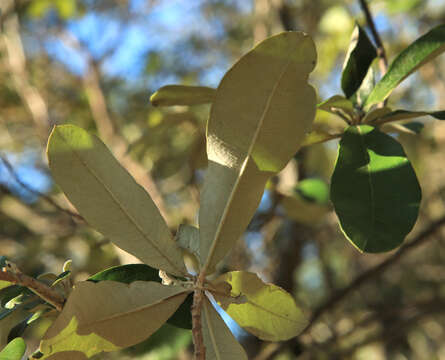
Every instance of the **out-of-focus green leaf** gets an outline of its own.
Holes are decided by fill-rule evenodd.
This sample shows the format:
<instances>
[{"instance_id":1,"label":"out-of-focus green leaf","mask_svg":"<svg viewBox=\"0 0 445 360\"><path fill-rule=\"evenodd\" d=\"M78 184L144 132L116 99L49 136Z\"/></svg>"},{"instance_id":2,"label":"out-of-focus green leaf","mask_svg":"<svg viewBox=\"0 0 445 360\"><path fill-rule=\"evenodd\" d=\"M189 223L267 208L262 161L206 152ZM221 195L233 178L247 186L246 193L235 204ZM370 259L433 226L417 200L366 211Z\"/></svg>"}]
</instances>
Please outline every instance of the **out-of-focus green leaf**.
<instances>
[{"instance_id":1,"label":"out-of-focus green leaf","mask_svg":"<svg viewBox=\"0 0 445 360\"><path fill-rule=\"evenodd\" d=\"M21 360L25 353L26 349L26 345L23 339L24 338L15 338L15 339L8 343L6 347L1 351L0 352L0 359L3 360Z\"/></svg>"},{"instance_id":2,"label":"out-of-focus green leaf","mask_svg":"<svg viewBox=\"0 0 445 360\"><path fill-rule=\"evenodd\" d=\"M391 137L368 125L349 127L340 141L338 157L331 184L331 198L338 216L342 230L354 246L361 251L375 253L389 251L400 245L413 226L417 218L421 195L421 190L415 173L400 144Z\"/></svg>"},{"instance_id":3,"label":"out-of-focus green leaf","mask_svg":"<svg viewBox=\"0 0 445 360\"><path fill-rule=\"evenodd\" d=\"M212 107L207 130L207 150L209 162L201 198L201 206L199 215L200 241L200 260L206 270L211 270L227 253L245 230L259 203L266 183L269 177L283 168L299 148L312 123L315 113L315 90L307 83L309 74L316 64L316 53L314 43L309 36L301 32L285 32L265 40L244 56L227 72L219 86Z\"/></svg>"},{"instance_id":4,"label":"out-of-focus green leaf","mask_svg":"<svg viewBox=\"0 0 445 360\"><path fill-rule=\"evenodd\" d=\"M336 116L333 116L324 111L320 109L316 112L316 117L313 123L311 131L306 135L302 145L302 147L324 142L340 137L347 125L345 121Z\"/></svg>"},{"instance_id":5,"label":"out-of-focus green leaf","mask_svg":"<svg viewBox=\"0 0 445 360\"><path fill-rule=\"evenodd\" d=\"M383 132L390 133L406 134L411 135L417 135L420 133L424 126L424 124L419 122L412 122L410 123L405 124L393 123L387 123L383 124L380 128Z\"/></svg>"},{"instance_id":6,"label":"out-of-focus green leaf","mask_svg":"<svg viewBox=\"0 0 445 360\"><path fill-rule=\"evenodd\" d=\"M354 110L354 106L352 102L348 99L341 95L334 95L328 99L318 104L317 103L317 108L321 110L329 112L337 115L337 113L339 110L353 117Z\"/></svg>"},{"instance_id":7,"label":"out-of-focus green leaf","mask_svg":"<svg viewBox=\"0 0 445 360\"><path fill-rule=\"evenodd\" d=\"M307 324L307 319L297 306L292 296L284 290L277 286L272 284L266 284L253 273L241 271L237 271L224 274L213 282L216 283L225 282L231 285L230 297L219 293L213 293L215 299L218 303L242 328L263 340L272 341L280 341L289 339L296 336Z\"/></svg>"},{"instance_id":8,"label":"out-of-focus green leaf","mask_svg":"<svg viewBox=\"0 0 445 360\"><path fill-rule=\"evenodd\" d=\"M68 359L66 352L72 352L75 359L85 359L103 351L108 352L137 344L152 334L172 315L188 295L183 287L167 286L154 282L135 281L129 285L112 281L104 281L97 283L86 281L77 284L71 293L61 313L45 334L40 345L40 350L44 355L41 359Z\"/></svg>"},{"instance_id":9,"label":"out-of-focus green leaf","mask_svg":"<svg viewBox=\"0 0 445 360\"><path fill-rule=\"evenodd\" d=\"M299 182L295 188L295 192L297 193L306 200L310 202L314 202L322 204L327 204L329 200L329 188L327 184L323 180L315 178L309 178Z\"/></svg>"},{"instance_id":10,"label":"out-of-focus green leaf","mask_svg":"<svg viewBox=\"0 0 445 360\"><path fill-rule=\"evenodd\" d=\"M365 31L356 23L351 39L351 43L344 63L341 81L341 87L346 97L349 98L359 89L367 73L370 66L377 55L376 49L368 37Z\"/></svg>"},{"instance_id":11,"label":"out-of-focus green leaf","mask_svg":"<svg viewBox=\"0 0 445 360\"><path fill-rule=\"evenodd\" d=\"M129 284L135 281L150 281L161 282L161 278L159 276L159 271L144 264L129 264L127 265L116 266L102 271L88 278L88 281L97 282L107 280ZM176 312L168 319L168 323L172 324L172 325L186 329L191 329L191 313L190 308L192 304L192 295L188 295L185 301L180 306Z\"/></svg>"},{"instance_id":12,"label":"out-of-focus green leaf","mask_svg":"<svg viewBox=\"0 0 445 360\"><path fill-rule=\"evenodd\" d=\"M71 125L55 126L49 138L47 151L50 169L55 180L69 199L91 226L95 228L121 248L137 257L149 265L176 275L186 275L186 271L181 252L174 241L170 232L164 220L150 197L145 191L116 160L104 144L96 137L89 134L81 128Z\"/></svg>"},{"instance_id":13,"label":"out-of-focus green leaf","mask_svg":"<svg viewBox=\"0 0 445 360\"><path fill-rule=\"evenodd\" d=\"M1 280L0 281L0 290L11 286L14 284L12 283L7 281Z\"/></svg>"},{"instance_id":14,"label":"out-of-focus green leaf","mask_svg":"<svg viewBox=\"0 0 445 360\"><path fill-rule=\"evenodd\" d=\"M203 303L202 314L202 330L207 360L247 360L247 355L242 347L233 335L220 316L207 298L205 298Z\"/></svg>"},{"instance_id":15,"label":"out-of-focus green leaf","mask_svg":"<svg viewBox=\"0 0 445 360\"><path fill-rule=\"evenodd\" d=\"M386 99L398 84L424 64L432 60L439 55L445 50L445 25L439 25L415 41L399 54L390 66L387 72L384 76L377 84L369 96L365 104L367 108Z\"/></svg>"},{"instance_id":16,"label":"out-of-focus green leaf","mask_svg":"<svg viewBox=\"0 0 445 360\"><path fill-rule=\"evenodd\" d=\"M214 99L216 91L214 88L199 86L171 85L167 85L158 90L149 98L153 106L164 106L187 105L195 105L211 103Z\"/></svg>"},{"instance_id":17,"label":"out-of-focus green leaf","mask_svg":"<svg viewBox=\"0 0 445 360\"><path fill-rule=\"evenodd\" d=\"M425 111L419 111L397 110L392 111L390 110L386 112L373 117L368 120L368 122L373 122L373 124L380 124L400 120L415 118L425 116L430 116L436 119L441 120L445 120L445 111L435 111L431 112Z\"/></svg>"}]
</instances>

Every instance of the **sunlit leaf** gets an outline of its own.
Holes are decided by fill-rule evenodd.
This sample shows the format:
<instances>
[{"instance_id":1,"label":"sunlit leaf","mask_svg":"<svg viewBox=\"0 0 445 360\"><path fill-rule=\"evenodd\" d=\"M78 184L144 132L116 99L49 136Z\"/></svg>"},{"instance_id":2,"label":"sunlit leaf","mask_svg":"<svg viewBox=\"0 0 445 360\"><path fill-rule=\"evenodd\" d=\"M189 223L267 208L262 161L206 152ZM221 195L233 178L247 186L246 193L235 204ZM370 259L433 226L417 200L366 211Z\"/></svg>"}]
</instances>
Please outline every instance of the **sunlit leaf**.
<instances>
[{"instance_id":1,"label":"sunlit leaf","mask_svg":"<svg viewBox=\"0 0 445 360\"><path fill-rule=\"evenodd\" d=\"M3 360L21 360L25 353L26 349L26 345L23 339L18 337L14 339L10 342L7 345L1 352L0 350L0 359Z\"/></svg>"},{"instance_id":2,"label":"sunlit leaf","mask_svg":"<svg viewBox=\"0 0 445 360\"><path fill-rule=\"evenodd\" d=\"M144 264L129 264L127 265L115 266L100 272L88 278L88 281L97 282L107 280L116 281L129 284L135 281L153 281L161 283L161 279L159 276L159 271ZM192 304L192 294L190 294L171 317L168 319L168 323L186 329L191 329L191 313L190 309Z\"/></svg>"},{"instance_id":3,"label":"sunlit leaf","mask_svg":"<svg viewBox=\"0 0 445 360\"><path fill-rule=\"evenodd\" d=\"M318 104L317 105L317 109L329 112L337 115L339 110L350 116L353 116L354 110L354 106L352 102L348 99L341 95L334 95L328 99Z\"/></svg>"},{"instance_id":4,"label":"sunlit leaf","mask_svg":"<svg viewBox=\"0 0 445 360\"><path fill-rule=\"evenodd\" d=\"M206 269L212 269L227 253L242 234L256 210L269 177L282 169L297 151L310 127L315 113L315 91L307 82L309 73L313 70L316 60L315 46L311 38L302 32L286 32L265 40L244 56L231 68L220 83L212 107L207 130L207 150L209 163L202 193L199 218L200 230L200 252L201 262Z\"/></svg>"},{"instance_id":5,"label":"sunlit leaf","mask_svg":"<svg viewBox=\"0 0 445 360\"><path fill-rule=\"evenodd\" d=\"M272 341L280 341L289 339L299 334L307 324L307 320L303 313L297 306L291 295L281 288L275 285L264 283L256 274L242 271L228 272L213 282L217 283L223 281L231 285L231 296L226 296L222 294L214 293L215 299L218 303L242 328L263 340Z\"/></svg>"},{"instance_id":6,"label":"sunlit leaf","mask_svg":"<svg viewBox=\"0 0 445 360\"><path fill-rule=\"evenodd\" d=\"M91 226L95 228L121 248L137 257L149 265L177 275L187 274L182 259L181 252L176 245L166 224L151 198L145 191L116 160L104 144L96 137L89 134L80 128L72 125L62 125L54 128L50 136L47 150L50 169L57 184L61 187L65 194Z\"/></svg>"},{"instance_id":7,"label":"sunlit leaf","mask_svg":"<svg viewBox=\"0 0 445 360\"><path fill-rule=\"evenodd\" d=\"M129 285L112 281L104 281L97 283L87 281L76 284L61 313L45 334L41 343L40 350L44 355L43 359L50 357L52 359L66 359L64 352L76 352L76 358L83 359L90 357L103 351L107 352L116 350L136 344L145 339L158 329L175 311L184 300L187 294L183 288L163 285L155 282L136 281Z\"/></svg>"},{"instance_id":8,"label":"sunlit leaf","mask_svg":"<svg viewBox=\"0 0 445 360\"><path fill-rule=\"evenodd\" d=\"M391 250L400 245L413 226L417 219L421 195L421 190L415 173L400 144L393 138L368 125L349 127L340 141L339 152L331 186L331 198L338 216L342 230L355 247L361 251L377 253Z\"/></svg>"},{"instance_id":9,"label":"sunlit leaf","mask_svg":"<svg viewBox=\"0 0 445 360\"><path fill-rule=\"evenodd\" d=\"M439 55L445 50L445 25L439 25L431 30L427 33L419 38L401 52L391 64L386 74L377 84L369 96L365 104L367 107L380 102L386 99L398 84L424 64L432 60Z\"/></svg>"},{"instance_id":10,"label":"sunlit leaf","mask_svg":"<svg viewBox=\"0 0 445 360\"><path fill-rule=\"evenodd\" d=\"M0 281L0 290L8 287L13 285L13 283L7 281L1 280Z\"/></svg>"},{"instance_id":11,"label":"sunlit leaf","mask_svg":"<svg viewBox=\"0 0 445 360\"><path fill-rule=\"evenodd\" d=\"M351 36L351 42L345 61L342 73L341 86L346 97L349 98L357 91L366 75L371 64L377 55L376 49L365 32L357 23Z\"/></svg>"},{"instance_id":12,"label":"sunlit leaf","mask_svg":"<svg viewBox=\"0 0 445 360\"><path fill-rule=\"evenodd\" d=\"M243 348L238 342L208 299L204 299L202 311L202 328L204 343L206 354L206 360L247 360L247 356Z\"/></svg>"},{"instance_id":13,"label":"sunlit leaf","mask_svg":"<svg viewBox=\"0 0 445 360\"><path fill-rule=\"evenodd\" d=\"M163 106L186 105L195 105L211 103L214 99L216 91L214 88L199 86L171 85L167 85L156 91L150 98L150 102L155 106Z\"/></svg>"}]
</instances>

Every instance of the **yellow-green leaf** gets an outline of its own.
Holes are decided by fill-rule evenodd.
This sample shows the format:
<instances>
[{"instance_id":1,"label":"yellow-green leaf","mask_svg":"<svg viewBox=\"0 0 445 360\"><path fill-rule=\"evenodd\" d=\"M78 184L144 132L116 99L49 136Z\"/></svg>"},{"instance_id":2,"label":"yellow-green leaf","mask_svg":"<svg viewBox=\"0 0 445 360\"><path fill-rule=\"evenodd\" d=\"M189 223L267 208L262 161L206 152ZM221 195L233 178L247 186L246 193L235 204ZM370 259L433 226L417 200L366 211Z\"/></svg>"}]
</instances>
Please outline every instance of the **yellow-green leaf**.
<instances>
[{"instance_id":1,"label":"yellow-green leaf","mask_svg":"<svg viewBox=\"0 0 445 360\"><path fill-rule=\"evenodd\" d=\"M202 330L204 343L206 351L206 360L247 360L247 355L242 347L235 338L220 316L209 301L208 299L204 299L202 311Z\"/></svg>"},{"instance_id":2,"label":"yellow-green leaf","mask_svg":"<svg viewBox=\"0 0 445 360\"><path fill-rule=\"evenodd\" d=\"M291 295L281 288L272 284L266 284L253 273L241 271L237 271L227 273L218 278L214 283L225 282L232 286L230 297L220 293L213 293L215 299L218 303L242 328L263 340L272 341L280 341L289 339L296 336L303 330L307 323L307 319L302 312L297 306Z\"/></svg>"},{"instance_id":3,"label":"yellow-green leaf","mask_svg":"<svg viewBox=\"0 0 445 360\"><path fill-rule=\"evenodd\" d=\"M207 129L207 150L209 163L202 193L199 219L200 229L200 252L201 262L207 270L212 269L227 253L242 234L256 210L269 177L282 169L299 148L312 123L315 113L316 100L314 88L307 83L309 74L314 68L316 61L316 53L314 43L309 36L301 32L285 32L265 40L244 56L231 68L220 83L212 107Z\"/></svg>"},{"instance_id":4,"label":"yellow-green leaf","mask_svg":"<svg viewBox=\"0 0 445 360\"><path fill-rule=\"evenodd\" d=\"M328 99L318 104L317 103L317 108L321 110L329 112L335 114L339 111L343 111L346 114L353 116L354 112L354 106L352 102L348 99L341 95L334 95Z\"/></svg>"},{"instance_id":5,"label":"yellow-green leaf","mask_svg":"<svg viewBox=\"0 0 445 360\"><path fill-rule=\"evenodd\" d=\"M213 88L201 86L170 85L166 85L158 90L149 98L153 106L163 106L186 105L195 105L211 103L214 98L216 90Z\"/></svg>"},{"instance_id":6,"label":"yellow-green leaf","mask_svg":"<svg viewBox=\"0 0 445 360\"><path fill-rule=\"evenodd\" d=\"M45 334L41 343L40 350L44 355L42 359L67 359L65 352L75 352L76 359L85 359L101 352L113 351L136 344L150 336L172 315L187 296L185 289L181 287L165 286L155 282L136 281L129 285L112 281L104 281L97 283L86 281L77 284L71 293L61 313Z\"/></svg>"},{"instance_id":7,"label":"yellow-green leaf","mask_svg":"<svg viewBox=\"0 0 445 360\"><path fill-rule=\"evenodd\" d=\"M17 337L7 344L7 345L4 349L0 351L0 360L21 360L26 350L26 345L22 337Z\"/></svg>"},{"instance_id":8,"label":"yellow-green leaf","mask_svg":"<svg viewBox=\"0 0 445 360\"><path fill-rule=\"evenodd\" d=\"M69 199L91 226L95 228L121 248L137 257L148 265L178 275L186 274L181 252L177 246L164 220L150 197L147 193L116 160L104 144L96 137L89 134L84 130L73 125L62 125L54 128L50 136L47 149L49 165L54 179Z\"/></svg>"}]
</instances>

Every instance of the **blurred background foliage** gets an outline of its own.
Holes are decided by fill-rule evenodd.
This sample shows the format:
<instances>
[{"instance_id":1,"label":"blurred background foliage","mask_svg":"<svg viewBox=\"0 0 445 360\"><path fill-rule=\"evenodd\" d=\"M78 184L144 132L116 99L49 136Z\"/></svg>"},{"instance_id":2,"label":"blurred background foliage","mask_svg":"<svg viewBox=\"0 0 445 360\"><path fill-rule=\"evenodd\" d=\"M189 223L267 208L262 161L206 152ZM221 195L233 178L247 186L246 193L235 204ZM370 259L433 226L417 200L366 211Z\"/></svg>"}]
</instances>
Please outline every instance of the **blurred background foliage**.
<instances>
[{"instance_id":1,"label":"blurred background foliage","mask_svg":"<svg viewBox=\"0 0 445 360\"><path fill-rule=\"evenodd\" d=\"M173 83L216 87L223 74L238 57L267 36L286 30L303 30L314 37L319 55L318 64L310 80L318 90L320 101L340 92L341 68L355 21L366 25L357 0L1 0L0 71L0 253L16 263L23 272L34 277L47 272L60 273L65 260L72 258L75 280L82 280L106 267L136 261L69 213L73 209L53 182L48 171L44 148L53 124L73 123L98 134L121 162L149 192L174 231L180 223L196 223L200 189L206 165L204 135L209 106L156 108L149 105L149 96L160 86ZM445 229L436 233L424 245L405 255L384 272L373 274L331 307L329 302L362 273L371 272L376 265L394 254L375 255L358 253L341 234L328 200L328 184L336 156L336 140L302 149L283 172L269 183L261 204L244 237L222 265L226 269L243 269L258 272L261 277L291 291L308 315L326 305L325 310L305 335L281 344L264 343L242 332L227 320L252 359L445 359ZM435 219L445 214L445 124L427 119L420 135L398 135L415 167L423 190L422 214L407 242ZM390 60L401 50L430 28L445 21L445 3L440 0L372 0L369 4ZM445 110L445 58L441 57L405 81L391 97L390 106L416 110ZM117 354L100 355L99 359L191 359L191 337L188 331L169 326L146 342ZM45 319L31 324L24 333L30 351L34 350L48 323ZM5 332L18 321L11 316L0 321L0 345L4 346ZM331 114L318 112L319 121L334 121Z\"/></svg>"}]
</instances>

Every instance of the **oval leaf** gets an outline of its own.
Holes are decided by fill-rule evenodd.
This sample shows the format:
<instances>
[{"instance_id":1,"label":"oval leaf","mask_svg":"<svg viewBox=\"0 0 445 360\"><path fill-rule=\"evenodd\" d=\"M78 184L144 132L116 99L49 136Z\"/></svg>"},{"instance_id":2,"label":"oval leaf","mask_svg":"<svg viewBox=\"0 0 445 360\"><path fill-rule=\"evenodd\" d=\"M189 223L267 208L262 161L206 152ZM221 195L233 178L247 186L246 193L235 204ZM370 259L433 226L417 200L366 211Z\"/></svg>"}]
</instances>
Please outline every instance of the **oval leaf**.
<instances>
[{"instance_id":1,"label":"oval leaf","mask_svg":"<svg viewBox=\"0 0 445 360\"><path fill-rule=\"evenodd\" d=\"M212 269L226 254L242 234L256 210L269 177L282 169L299 148L312 123L315 113L315 91L307 82L309 73L313 70L316 60L315 46L311 38L302 32L286 32L265 40L238 61L224 77L220 84L212 107L207 130L207 149L209 164L202 193L199 218L200 230L200 259L206 269Z\"/></svg>"},{"instance_id":2,"label":"oval leaf","mask_svg":"<svg viewBox=\"0 0 445 360\"><path fill-rule=\"evenodd\" d=\"M166 224L151 198L146 192L117 161L103 143L96 137L89 134L81 128L71 125L62 125L54 128L50 136L47 149L49 165L54 179L64 192L68 198L89 223L123 250L127 251L149 265L177 275L182 275L186 274L181 252L176 245Z\"/></svg>"},{"instance_id":3,"label":"oval leaf","mask_svg":"<svg viewBox=\"0 0 445 360\"><path fill-rule=\"evenodd\" d=\"M26 345L23 339L19 337L13 340L7 344L7 345L0 353L0 359L3 360L21 360L25 353L26 349Z\"/></svg>"},{"instance_id":4,"label":"oval leaf","mask_svg":"<svg viewBox=\"0 0 445 360\"><path fill-rule=\"evenodd\" d=\"M247 356L243 348L238 342L208 299L205 298L203 303L202 314L202 329L204 344L206 352L206 360L247 360Z\"/></svg>"},{"instance_id":5,"label":"oval leaf","mask_svg":"<svg viewBox=\"0 0 445 360\"><path fill-rule=\"evenodd\" d=\"M211 103L213 101L216 91L214 88L199 86L170 85L168 85L161 88L150 97L150 101L153 106L163 106L186 105L195 105Z\"/></svg>"},{"instance_id":6,"label":"oval leaf","mask_svg":"<svg viewBox=\"0 0 445 360\"><path fill-rule=\"evenodd\" d=\"M393 249L401 244L416 222L421 198L421 190L415 173L400 144L391 137L368 125L348 127L340 142L338 158L332 178L331 191L331 198L338 216L342 230L355 247L361 251L376 253L388 251Z\"/></svg>"},{"instance_id":7,"label":"oval leaf","mask_svg":"<svg viewBox=\"0 0 445 360\"><path fill-rule=\"evenodd\" d=\"M366 75L371 64L377 55L377 51L364 30L356 23L351 39L351 42L345 61L342 74L341 83L342 90L347 98L350 98L360 87Z\"/></svg>"},{"instance_id":8,"label":"oval leaf","mask_svg":"<svg viewBox=\"0 0 445 360\"><path fill-rule=\"evenodd\" d=\"M154 281L160 283L162 281L159 275L159 271L144 264L127 264L129 265L116 266L102 271L88 278L88 281L97 282L107 280L129 284L135 281ZM193 295L189 294L185 300L174 314L169 318L167 322L180 328L191 329L192 325L191 314L191 307L193 300Z\"/></svg>"},{"instance_id":9,"label":"oval leaf","mask_svg":"<svg viewBox=\"0 0 445 360\"><path fill-rule=\"evenodd\" d=\"M148 282L136 281L129 285L112 281L105 281L97 283L86 281L77 284L71 293L61 313L45 334L41 343L40 350L44 355L42 359L49 357L53 359L66 359L64 352L75 352L78 359L85 359L101 352L113 351L136 344L147 338L153 333L172 315L187 296L184 288L163 285L155 282Z\"/></svg>"},{"instance_id":10,"label":"oval leaf","mask_svg":"<svg viewBox=\"0 0 445 360\"><path fill-rule=\"evenodd\" d=\"M424 35L420 37L399 54L390 66L387 72L384 76L377 84L367 99L365 105L367 107L385 100L396 86L420 67L426 63L432 60L439 55L445 50L445 25L441 25L434 28Z\"/></svg>"},{"instance_id":11,"label":"oval leaf","mask_svg":"<svg viewBox=\"0 0 445 360\"><path fill-rule=\"evenodd\" d=\"M231 285L231 292L229 297L221 293L212 293L215 299L218 303L228 314L233 319L243 328L254 335L263 340L270 341L280 341L289 339L298 335L304 328L307 324L307 320L303 313L297 306L291 295L281 288L272 284L266 284L253 273L241 271L237 271L227 273L215 280L215 284L225 282Z\"/></svg>"},{"instance_id":12,"label":"oval leaf","mask_svg":"<svg viewBox=\"0 0 445 360\"><path fill-rule=\"evenodd\" d=\"M328 99L318 104L317 103L317 108L321 110L329 112L335 115L340 110L349 115L352 116L354 115L354 106L352 102L348 99L341 95L334 95Z\"/></svg>"}]
</instances>

